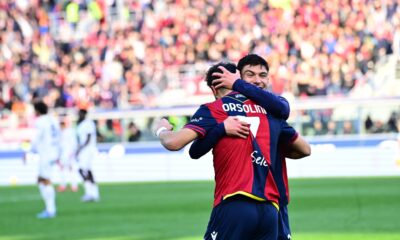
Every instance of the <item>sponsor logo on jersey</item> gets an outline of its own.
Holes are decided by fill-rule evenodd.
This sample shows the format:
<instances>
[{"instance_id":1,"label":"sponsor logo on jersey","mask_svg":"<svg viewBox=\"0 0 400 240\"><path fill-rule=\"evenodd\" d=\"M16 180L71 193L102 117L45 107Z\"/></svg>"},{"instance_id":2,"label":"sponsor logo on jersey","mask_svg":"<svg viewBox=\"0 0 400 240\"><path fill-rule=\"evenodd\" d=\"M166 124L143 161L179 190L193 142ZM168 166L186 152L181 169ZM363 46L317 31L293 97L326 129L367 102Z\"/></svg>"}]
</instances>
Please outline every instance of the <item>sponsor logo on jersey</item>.
<instances>
[{"instance_id":1,"label":"sponsor logo on jersey","mask_svg":"<svg viewBox=\"0 0 400 240\"><path fill-rule=\"evenodd\" d=\"M201 117L198 118L193 118L189 121L192 122L199 122L204 119Z\"/></svg>"},{"instance_id":2,"label":"sponsor logo on jersey","mask_svg":"<svg viewBox=\"0 0 400 240\"><path fill-rule=\"evenodd\" d=\"M267 161L263 155L261 154L256 150L254 151L253 151L251 155L252 161L252 162L256 164L264 167L268 167L268 165Z\"/></svg>"},{"instance_id":3,"label":"sponsor logo on jersey","mask_svg":"<svg viewBox=\"0 0 400 240\"><path fill-rule=\"evenodd\" d=\"M265 109L262 107L258 105L253 104L249 105L248 104L232 103L224 103L222 106L224 111L227 112L236 112L255 113L260 113L265 114L267 113Z\"/></svg>"}]
</instances>

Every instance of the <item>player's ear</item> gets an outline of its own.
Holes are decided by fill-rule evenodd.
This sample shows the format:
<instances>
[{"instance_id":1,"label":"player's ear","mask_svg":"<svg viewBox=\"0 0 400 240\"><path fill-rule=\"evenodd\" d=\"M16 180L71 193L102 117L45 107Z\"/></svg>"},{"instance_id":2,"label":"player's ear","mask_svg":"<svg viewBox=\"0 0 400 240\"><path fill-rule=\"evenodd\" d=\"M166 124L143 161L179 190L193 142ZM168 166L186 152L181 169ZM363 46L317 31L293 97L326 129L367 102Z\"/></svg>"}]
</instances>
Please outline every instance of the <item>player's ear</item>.
<instances>
[{"instance_id":1,"label":"player's ear","mask_svg":"<svg viewBox=\"0 0 400 240\"><path fill-rule=\"evenodd\" d=\"M217 94L218 90L214 87L216 86L214 86L212 84L211 89L215 97L216 98L217 98Z\"/></svg>"}]
</instances>

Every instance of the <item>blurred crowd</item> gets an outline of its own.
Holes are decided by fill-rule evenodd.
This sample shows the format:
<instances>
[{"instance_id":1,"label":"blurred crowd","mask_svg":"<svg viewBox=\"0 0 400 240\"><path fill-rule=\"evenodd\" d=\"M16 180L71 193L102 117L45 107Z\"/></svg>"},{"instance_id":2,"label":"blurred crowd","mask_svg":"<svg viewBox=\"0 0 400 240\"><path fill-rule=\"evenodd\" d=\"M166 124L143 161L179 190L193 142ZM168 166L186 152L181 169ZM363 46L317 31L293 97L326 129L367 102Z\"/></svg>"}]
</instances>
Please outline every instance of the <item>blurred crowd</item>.
<instances>
[{"instance_id":1,"label":"blurred crowd","mask_svg":"<svg viewBox=\"0 0 400 240\"><path fill-rule=\"evenodd\" d=\"M207 66L211 63L223 59L235 61L251 51L265 57L270 65L271 88L274 92L290 97L329 96L346 96L356 84L370 82L377 62L389 54L399 54L400 36L400 0L249 0L96 0L0 0L0 108L23 114L32 99L41 98L52 107L67 108L79 107L122 108L130 106L155 106L157 97L164 91L182 87L188 82L199 82L203 74L191 70L201 63Z\"/></svg>"}]
</instances>

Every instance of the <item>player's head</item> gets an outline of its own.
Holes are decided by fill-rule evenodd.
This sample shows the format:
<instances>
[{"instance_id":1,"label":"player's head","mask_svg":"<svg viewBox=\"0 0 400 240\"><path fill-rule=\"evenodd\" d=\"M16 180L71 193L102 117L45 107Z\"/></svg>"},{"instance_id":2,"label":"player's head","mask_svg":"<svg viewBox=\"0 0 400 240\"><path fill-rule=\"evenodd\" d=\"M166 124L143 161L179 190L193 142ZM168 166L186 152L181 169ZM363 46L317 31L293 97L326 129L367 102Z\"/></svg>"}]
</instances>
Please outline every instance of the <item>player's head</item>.
<instances>
[{"instance_id":1,"label":"player's head","mask_svg":"<svg viewBox=\"0 0 400 240\"><path fill-rule=\"evenodd\" d=\"M60 125L61 129L63 129L67 127L67 124L65 120L64 119L60 121Z\"/></svg>"},{"instance_id":2,"label":"player's head","mask_svg":"<svg viewBox=\"0 0 400 240\"><path fill-rule=\"evenodd\" d=\"M67 115L63 117L62 117L60 121L60 127L63 129L70 127L72 123L71 124L71 120L69 116Z\"/></svg>"},{"instance_id":3,"label":"player's head","mask_svg":"<svg viewBox=\"0 0 400 240\"><path fill-rule=\"evenodd\" d=\"M214 76L213 77L213 73L219 72L217 73L222 73L222 71L219 67L221 66L233 73L235 73L237 69L235 64L230 62L220 62L214 65L209 68L206 74L206 79L207 84L212 90L215 96L219 95L218 93L222 91L223 92L227 90L222 88L216 89L215 87L214 80L218 79L220 77Z\"/></svg>"},{"instance_id":4,"label":"player's head","mask_svg":"<svg viewBox=\"0 0 400 240\"><path fill-rule=\"evenodd\" d=\"M34 101L34 106L35 112L39 115L44 115L48 113L48 106L42 101L36 101L35 103Z\"/></svg>"},{"instance_id":5,"label":"player's head","mask_svg":"<svg viewBox=\"0 0 400 240\"><path fill-rule=\"evenodd\" d=\"M80 110L79 108L78 115L78 123L82 122L86 117L87 115L87 110L82 108Z\"/></svg>"},{"instance_id":6,"label":"player's head","mask_svg":"<svg viewBox=\"0 0 400 240\"><path fill-rule=\"evenodd\" d=\"M259 87L262 88L266 88L268 84L269 79L268 78L269 68L268 64L266 60L260 56L256 54L248 54L239 60L238 65L238 67L237 67L240 72L241 76L241 78L247 82L254 84Z\"/></svg>"}]
</instances>

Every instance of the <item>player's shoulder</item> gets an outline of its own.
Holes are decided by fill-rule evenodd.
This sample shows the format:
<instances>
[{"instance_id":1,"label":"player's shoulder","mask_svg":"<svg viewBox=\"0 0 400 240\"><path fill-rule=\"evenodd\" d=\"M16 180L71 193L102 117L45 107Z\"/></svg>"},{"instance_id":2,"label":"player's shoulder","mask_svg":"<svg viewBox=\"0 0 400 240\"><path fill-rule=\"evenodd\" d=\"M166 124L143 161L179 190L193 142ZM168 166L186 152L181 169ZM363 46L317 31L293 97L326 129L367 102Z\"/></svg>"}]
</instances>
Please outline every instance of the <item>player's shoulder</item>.
<instances>
[{"instance_id":1,"label":"player's shoulder","mask_svg":"<svg viewBox=\"0 0 400 240\"><path fill-rule=\"evenodd\" d=\"M243 102L249 99L244 95L238 92L234 91L233 91L221 98L221 101L225 102L228 101L239 101Z\"/></svg>"},{"instance_id":2,"label":"player's shoulder","mask_svg":"<svg viewBox=\"0 0 400 240\"><path fill-rule=\"evenodd\" d=\"M96 128L96 126L93 120L89 119L86 119L84 120L80 123L78 125L78 131L91 131Z\"/></svg>"},{"instance_id":3,"label":"player's shoulder","mask_svg":"<svg viewBox=\"0 0 400 240\"><path fill-rule=\"evenodd\" d=\"M289 124L285 119L276 117L276 116L268 112L267 113L267 117L270 124L276 123L273 125L277 126L281 126L281 128L285 128L290 126Z\"/></svg>"},{"instance_id":4,"label":"player's shoulder","mask_svg":"<svg viewBox=\"0 0 400 240\"><path fill-rule=\"evenodd\" d=\"M49 115L42 115L40 116L36 119L35 124L38 128L39 127L45 126L50 124L50 120L48 116Z\"/></svg>"},{"instance_id":5,"label":"player's shoulder","mask_svg":"<svg viewBox=\"0 0 400 240\"><path fill-rule=\"evenodd\" d=\"M78 126L85 125L85 126L88 125L94 125L94 121L90 119L84 119L83 121L78 124Z\"/></svg>"}]
</instances>

